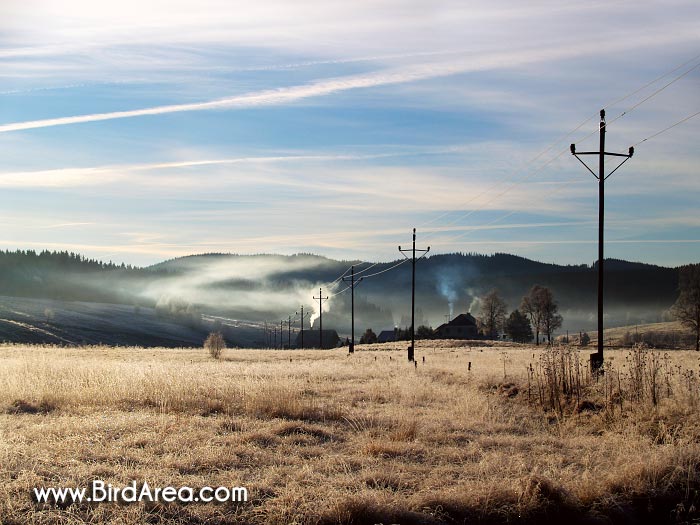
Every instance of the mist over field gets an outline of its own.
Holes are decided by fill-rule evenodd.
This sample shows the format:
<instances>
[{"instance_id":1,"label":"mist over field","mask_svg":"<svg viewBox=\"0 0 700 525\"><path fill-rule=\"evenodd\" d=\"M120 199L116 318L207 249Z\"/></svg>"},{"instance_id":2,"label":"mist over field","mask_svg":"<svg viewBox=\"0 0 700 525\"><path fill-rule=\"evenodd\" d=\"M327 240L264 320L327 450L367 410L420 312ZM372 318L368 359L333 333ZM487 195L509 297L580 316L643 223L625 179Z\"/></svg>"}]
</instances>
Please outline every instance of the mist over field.
<instances>
[{"instance_id":1,"label":"mist over field","mask_svg":"<svg viewBox=\"0 0 700 525\"><path fill-rule=\"evenodd\" d=\"M351 298L347 285L338 278L354 264L357 277L366 277L355 289L356 336L369 327L376 332L410 325L410 263L377 275L401 261L373 265L359 261L339 261L308 254L291 256L211 254L178 258L144 268L96 263L71 254L25 253L0 254L0 266L5 269L0 280L0 293L6 306L0 325L0 336L17 342L27 337L34 342L113 342L117 344L136 344L139 339L127 335L130 329L161 321L180 327L171 337L143 337L143 344L197 344L215 324L226 326L227 336L234 344L264 346L264 324L274 327L292 318L294 329L299 330L298 313L304 305L306 328L318 328L318 290L330 298L323 303L324 328L337 330L342 337L349 335ZM417 262L416 324L436 327L462 312L480 316L480 298L495 288L507 304L508 311L518 308L523 297L535 283L551 288L564 320L560 333L595 329L595 268L586 265L568 266L541 263L504 253L491 256L450 254L429 257ZM606 325L610 327L668 320L668 310L677 297L678 278L676 269L612 260L608 262ZM67 312L79 317L92 310L91 317L82 319L87 332L60 314ZM38 330L22 329L17 323L48 322ZM19 298L35 301L19 308ZM167 333L165 325L155 332ZM119 304L119 315L113 310Z\"/></svg>"},{"instance_id":2,"label":"mist over field","mask_svg":"<svg viewBox=\"0 0 700 525\"><path fill-rule=\"evenodd\" d=\"M283 318L303 305L317 317L319 304L312 300L321 286L325 293L341 292L324 303L326 327L336 327L345 333L349 328L350 294L342 282L327 286L349 266L350 262L341 262L313 256L222 256L185 257L152 268L161 273L139 296L157 302L172 297L195 304L204 310L257 320ZM480 297L495 288L505 299L510 311L519 307L522 298L535 283L551 287L564 317L563 330L589 330L595 326L595 269L588 266L562 266L540 263L504 254L494 256L442 255L430 257L417 263L417 323L435 327L459 313L480 314ZM676 297L677 273L671 269L638 264L611 261L609 271L611 275L608 287L608 323L614 325L661 321ZM356 289L356 313L358 326L380 330L410 324L410 264L405 264L386 274L367 278ZM397 264L392 262L376 265L363 275L372 275ZM361 276L368 263L357 265L356 272Z\"/></svg>"}]
</instances>

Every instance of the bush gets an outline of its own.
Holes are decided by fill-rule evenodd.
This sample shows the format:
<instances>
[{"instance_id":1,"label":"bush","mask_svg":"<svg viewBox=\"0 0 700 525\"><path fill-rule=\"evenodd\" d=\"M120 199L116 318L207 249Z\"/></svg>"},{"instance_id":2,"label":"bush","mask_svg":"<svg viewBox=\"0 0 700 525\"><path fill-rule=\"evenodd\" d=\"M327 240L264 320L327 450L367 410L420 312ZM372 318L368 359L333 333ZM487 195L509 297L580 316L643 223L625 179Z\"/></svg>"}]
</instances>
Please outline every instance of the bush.
<instances>
[{"instance_id":1,"label":"bush","mask_svg":"<svg viewBox=\"0 0 700 525\"><path fill-rule=\"evenodd\" d=\"M210 355L215 359L219 359L224 348L226 348L226 344L223 336L221 332L211 332L208 336L204 343L204 348L208 350Z\"/></svg>"},{"instance_id":2,"label":"bush","mask_svg":"<svg viewBox=\"0 0 700 525\"><path fill-rule=\"evenodd\" d=\"M585 332L581 335L580 339L579 344L580 342L580 346L587 346L589 345L591 340L589 335Z\"/></svg>"}]
</instances>

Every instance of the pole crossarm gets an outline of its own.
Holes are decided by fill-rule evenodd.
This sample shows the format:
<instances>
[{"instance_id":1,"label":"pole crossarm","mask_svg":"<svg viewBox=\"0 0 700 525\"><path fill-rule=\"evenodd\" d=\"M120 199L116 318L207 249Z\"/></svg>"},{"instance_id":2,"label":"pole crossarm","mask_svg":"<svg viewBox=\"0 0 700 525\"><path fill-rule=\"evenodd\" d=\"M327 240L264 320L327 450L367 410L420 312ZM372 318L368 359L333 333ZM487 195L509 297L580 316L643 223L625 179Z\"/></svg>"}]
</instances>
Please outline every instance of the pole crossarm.
<instances>
[{"instance_id":1,"label":"pole crossarm","mask_svg":"<svg viewBox=\"0 0 700 525\"><path fill-rule=\"evenodd\" d=\"M576 152L575 148L575 144L571 144L570 148L573 156L597 179L600 177L578 156L585 155L595 155L600 157L601 153L597 151ZM604 180L608 178L633 156L634 152L634 147L630 147L627 154L622 153L604 152L601 154L604 156L621 157L625 159L614 169L610 173L604 177Z\"/></svg>"}]
</instances>

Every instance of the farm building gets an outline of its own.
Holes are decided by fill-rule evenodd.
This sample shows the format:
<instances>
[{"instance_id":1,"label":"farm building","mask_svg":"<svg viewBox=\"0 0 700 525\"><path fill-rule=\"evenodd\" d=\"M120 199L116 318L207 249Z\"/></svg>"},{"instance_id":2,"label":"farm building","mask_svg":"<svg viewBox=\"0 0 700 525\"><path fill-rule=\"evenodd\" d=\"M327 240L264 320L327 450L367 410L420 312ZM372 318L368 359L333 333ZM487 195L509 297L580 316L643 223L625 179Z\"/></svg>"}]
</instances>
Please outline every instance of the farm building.
<instances>
[{"instance_id":1,"label":"farm building","mask_svg":"<svg viewBox=\"0 0 700 525\"><path fill-rule=\"evenodd\" d=\"M319 330L304 330L303 335L303 346L302 344L301 333L298 334L295 341L295 347L300 349L302 348L321 348L321 343ZM324 349L336 348L340 340L336 330L325 330L324 328L322 340Z\"/></svg>"},{"instance_id":2,"label":"farm building","mask_svg":"<svg viewBox=\"0 0 700 525\"><path fill-rule=\"evenodd\" d=\"M385 330L381 331L377 338L379 343L393 342L396 341L396 335L397 329L392 329L394 330Z\"/></svg>"},{"instance_id":3,"label":"farm building","mask_svg":"<svg viewBox=\"0 0 700 525\"><path fill-rule=\"evenodd\" d=\"M468 313L459 315L447 323L441 325L434 330L436 337L444 339L474 339L479 337L476 319L471 314Z\"/></svg>"}]
</instances>

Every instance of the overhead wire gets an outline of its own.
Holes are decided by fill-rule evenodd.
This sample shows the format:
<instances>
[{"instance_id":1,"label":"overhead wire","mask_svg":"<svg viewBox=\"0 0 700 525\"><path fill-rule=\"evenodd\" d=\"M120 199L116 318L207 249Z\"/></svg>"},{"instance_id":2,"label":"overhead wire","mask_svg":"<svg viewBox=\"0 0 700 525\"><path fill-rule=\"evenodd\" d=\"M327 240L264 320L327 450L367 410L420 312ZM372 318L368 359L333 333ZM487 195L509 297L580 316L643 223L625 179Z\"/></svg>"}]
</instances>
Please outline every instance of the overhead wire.
<instances>
[{"instance_id":1,"label":"overhead wire","mask_svg":"<svg viewBox=\"0 0 700 525\"><path fill-rule=\"evenodd\" d=\"M325 283L324 283L326 287L329 287L338 282L351 270L354 265L352 265L346 269L339 277L332 281Z\"/></svg>"},{"instance_id":2,"label":"overhead wire","mask_svg":"<svg viewBox=\"0 0 700 525\"><path fill-rule=\"evenodd\" d=\"M657 132L635 143L632 147L635 147L664 133L677 126L686 122L699 115L700 115L700 110L699 112L694 113Z\"/></svg>"},{"instance_id":3,"label":"overhead wire","mask_svg":"<svg viewBox=\"0 0 700 525\"><path fill-rule=\"evenodd\" d=\"M515 179L511 178L511 183L503 190L477 208L464 212L447 224L449 226L483 209L491 203L500 198L517 186L525 182L533 177L564 154L567 150L563 150L526 176ZM606 123L611 124L630 113L669 87L700 67L700 61ZM618 104L637 94L666 77L700 58L700 54L660 76L609 104L605 108ZM572 130L561 136L534 157L522 165L515 173L529 166L553 149L558 144L575 133L595 117L591 116L583 121ZM515 214L518 210L511 211L483 224L473 226L456 236L440 242L443 243L452 243L475 231L499 222ZM634 146L644 143L699 115L698 111L637 142ZM406 263L410 259L405 259L389 267L374 273L362 276L364 278L372 278L390 271ZM368 262L363 261L355 265L351 265L339 276L335 280L325 283L325 287L332 287L343 279L352 268ZM461 205L460 208L476 200L502 183L503 179L492 186L484 190ZM455 210L450 210L418 225L422 227L431 224L455 212ZM358 276L381 264L376 262L354 274ZM329 299L345 292L354 287L351 285L329 295ZM584 142L598 131L594 131L578 141ZM562 190L563 186L549 193L550 197ZM424 238L430 238L437 234L436 230L427 234ZM299 317L297 312L293 321L297 321Z\"/></svg>"},{"instance_id":4,"label":"overhead wire","mask_svg":"<svg viewBox=\"0 0 700 525\"><path fill-rule=\"evenodd\" d=\"M700 62L699 62L693 66L674 78L672 80L653 92L611 120L606 123L606 125L612 124L619 119L630 113L643 104L689 74L700 66Z\"/></svg>"},{"instance_id":5,"label":"overhead wire","mask_svg":"<svg viewBox=\"0 0 700 525\"><path fill-rule=\"evenodd\" d=\"M624 101L686 66L700 59L700 53L689 60L686 61L643 85L643 86L628 93L610 103L602 107L606 108L618 104ZM584 120L571 130L557 138L553 142L534 157L523 164L515 173L524 169L531 164L535 162L547 153L556 147L556 145L567 139L598 115L592 115ZM632 111L642 104L685 76L695 69L700 66L700 62L674 79L670 82L615 118L611 123ZM509 182L507 178L503 178L494 184L468 200L461 204L458 208L464 208L464 207L500 185L504 182ZM455 210L450 210L422 223L417 227L421 228L443 218L455 212ZM528 176L518 182L511 177L510 181L513 187L528 180L531 176ZM453 224L461 219L465 218L465 216L461 216L447 225ZM578 142L583 142L595 133L583 138ZM470 215L474 212L470 211L466 216Z\"/></svg>"},{"instance_id":6,"label":"overhead wire","mask_svg":"<svg viewBox=\"0 0 700 525\"><path fill-rule=\"evenodd\" d=\"M566 139L596 117L591 116L580 123L572 130L563 135L558 138L534 157L523 164L514 172L516 174L535 162L544 155L554 148L557 144ZM501 185L504 182L513 182L514 186L528 179L528 177L517 183L512 176L509 181L507 177L504 177L478 194L458 206L459 208L463 208L485 194ZM421 228L449 215L453 213L463 211L449 210L434 218L419 224L417 228ZM461 219L465 218L462 214L447 225L453 224ZM469 211L467 216L473 212Z\"/></svg>"},{"instance_id":7,"label":"overhead wire","mask_svg":"<svg viewBox=\"0 0 700 525\"><path fill-rule=\"evenodd\" d=\"M501 179L493 185L473 197L459 207L464 207L505 182L511 182L511 184L495 198L487 201L487 205L504 195L517 186L527 181L542 170L542 166L534 172L518 180L514 177ZM604 107L610 107L626 100L688 65L700 59L700 53L640 87L605 105ZM608 123L612 123L628 114L678 81L699 67L699 62L682 73L660 88L610 121ZM592 120L596 116L590 116L571 130L558 138L534 157L524 164L521 170L533 163L550 151L558 144L572 135ZM448 223L447 226L451 226L459 221L468 217L481 209L477 208L463 213ZM419 227L425 226L456 212L451 210L422 223ZM597 133L594 131L577 142L583 142ZM553 159L544 164L549 165Z\"/></svg>"},{"instance_id":8,"label":"overhead wire","mask_svg":"<svg viewBox=\"0 0 700 525\"><path fill-rule=\"evenodd\" d=\"M478 212L510 191L516 186L525 182L541 171L547 166L564 154L567 150L562 150L561 152L531 173L517 180L513 180L511 184L492 198L484 203L479 207L462 214L448 224L450 226ZM635 104L607 123L607 125L623 117L689 74L700 66L700 61ZM684 62L678 66L618 99L604 107L608 107L619 103L631 97L688 65L700 60L700 53L689 60ZM570 132L558 139L532 160L537 159L550 150L563 139L569 137L595 117L589 117ZM698 115L693 114L657 133L662 133ZM599 132L595 130L578 141L582 142ZM432 237L438 232L434 231L426 235L423 239ZM474 227L474 230L497 221L493 221L486 224ZM454 238L456 240L467 234L466 232ZM639 141L635 146L655 136ZM512 212L498 219L500 220L516 212ZM485 193L483 192L476 197L472 201Z\"/></svg>"},{"instance_id":9,"label":"overhead wire","mask_svg":"<svg viewBox=\"0 0 700 525\"><path fill-rule=\"evenodd\" d=\"M700 54L697 54L692 58L688 60L677 66L671 70L650 81L641 87L608 104L603 106L606 110L611 106L618 104L644 90L657 82L681 69L687 65L700 59Z\"/></svg>"},{"instance_id":10,"label":"overhead wire","mask_svg":"<svg viewBox=\"0 0 700 525\"><path fill-rule=\"evenodd\" d=\"M364 276L363 278L371 278L380 275L400 266L408 261L410 259L404 259L399 262L388 268L382 270L375 273Z\"/></svg>"},{"instance_id":11,"label":"overhead wire","mask_svg":"<svg viewBox=\"0 0 700 525\"><path fill-rule=\"evenodd\" d=\"M473 226L466 231L454 237L450 238L445 241L441 241L441 243L449 243L454 242L467 235L477 230L501 221L513 215L519 211L517 210L513 210L493 220L483 224ZM686 122L699 115L700 115L700 111L699 111L685 117L684 118L637 142L632 146L635 147L664 133L677 126ZM542 169L551 162L555 160L565 153L565 149L540 168ZM564 185L548 194L549 197L555 195L564 189Z\"/></svg>"},{"instance_id":12,"label":"overhead wire","mask_svg":"<svg viewBox=\"0 0 700 525\"><path fill-rule=\"evenodd\" d=\"M529 180L561 156L568 150L564 149L556 155L523 177L516 179L511 178L510 183L506 188L484 203L480 207L464 211L445 226L450 226L476 213L503 196L517 186ZM627 115L695 70L700 66L698 62L608 122L610 124ZM606 108L616 105L639 93L688 65L699 60L699 54L632 91L604 106ZM559 137L534 157L522 165L516 172L521 171L535 162L596 117L592 116L586 119L569 131ZM453 242L480 228L491 225L517 213L516 209L486 223L474 226L455 237L451 238L446 242ZM647 141L697 116L699 112L683 119L636 143L635 146ZM474 201L502 184L505 180L501 179L495 184L484 190L461 205L460 208ZM419 227L424 227L454 213L456 210L450 210L420 224ZM377 276L392 270L405 263L408 258L394 265L374 273L363 276L369 278ZM336 279L326 285L335 285L348 273L352 266ZM374 263L354 275L362 274L381 263ZM596 129L577 142L583 142L597 133ZM429 239L438 234L437 230L428 233L423 239ZM340 294L351 287L346 288L335 293L331 297ZM564 188L560 188L548 194L552 196ZM368 261L364 261L358 264L363 264Z\"/></svg>"}]
</instances>

